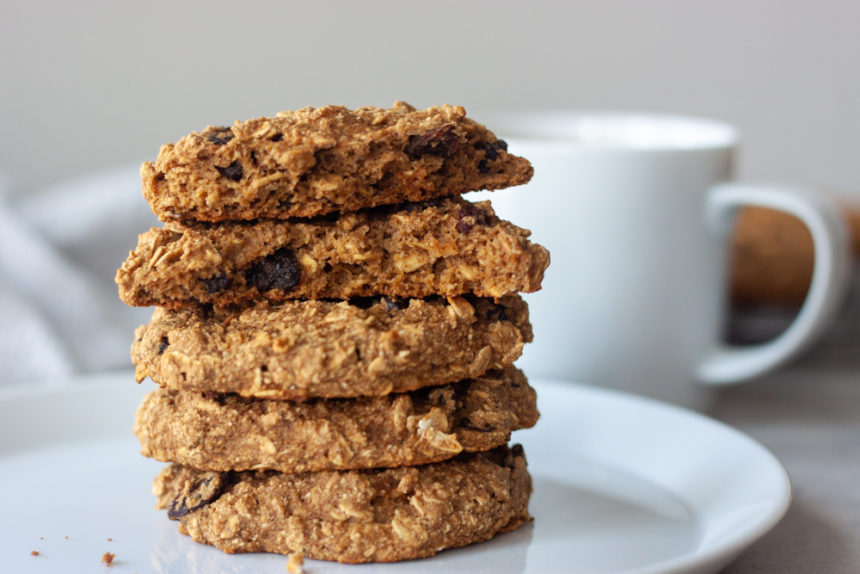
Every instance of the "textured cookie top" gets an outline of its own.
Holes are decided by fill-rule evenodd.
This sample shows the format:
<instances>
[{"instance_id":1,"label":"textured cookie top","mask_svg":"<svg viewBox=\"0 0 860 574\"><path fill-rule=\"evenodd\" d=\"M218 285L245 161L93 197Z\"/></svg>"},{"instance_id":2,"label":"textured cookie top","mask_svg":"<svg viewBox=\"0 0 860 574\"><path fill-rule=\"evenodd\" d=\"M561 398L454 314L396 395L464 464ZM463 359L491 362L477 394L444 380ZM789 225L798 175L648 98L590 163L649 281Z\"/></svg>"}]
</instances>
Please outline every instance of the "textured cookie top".
<instances>
[{"instance_id":1,"label":"textured cookie top","mask_svg":"<svg viewBox=\"0 0 860 574\"><path fill-rule=\"evenodd\" d=\"M512 292L530 292L538 290L549 261L547 249L528 241L529 232L495 216L489 202L471 203L459 198L447 198L425 203L375 208L333 217L286 221L262 220L252 223L170 225L141 234L138 245L116 274L121 299L129 305L175 307L206 303L225 305L263 298L278 300L302 298L347 298L382 295L393 297L457 296L466 293L497 298Z\"/></svg>"},{"instance_id":2,"label":"textured cookie top","mask_svg":"<svg viewBox=\"0 0 860 574\"><path fill-rule=\"evenodd\" d=\"M236 395L159 389L149 394L138 409L134 431L141 443L142 454L167 462L176 462L199 469L216 471L269 469L289 473L312 471L412 466L445 460L463 452L483 451L505 444L514 430L533 426L538 418L535 393L520 370L510 367L502 371L494 371L476 379L404 393L354 399L333 399L304 402L242 398Z\"/></svg>"},{"instance_id":3,"label":"textured cookie top","mask_svg":"<svg viewBox=\"0 0 860 574\"><path fill-rule=\"evenodd\" d=\"M336 105L282 112L271 118L259 118L236 123L231 127L210 127L163 146L156 161L142 164L143 194L161 220L224 221L317 216L335 211L354 211L360 208L453 195L479 189L497 189L528 182L533 172L528 160L508 154L506 145L483 126L466 117L463 107L446 105L419 111L400 101L389 109L367 107L351 110Z\"/></svg>"},{"instance_id":4,"label":"textured cookie top","mask_svg":"<svg viewBox=\"0 0 860 574\"><path fill-rule=\"evenodd\" d=\"M448 461L420 466L381 470L329 471L295 474L264 471L214 473L174 464L161 471L152 488L158 500L157 507L167 509L169 518L180 521L180 532L189 534L195 541L209 543L228 553L265 551L286 554L301 552L308 558L349 562L395 561L433 555L442 550L486 540L499 533L509 531L529 520L528 501L532 486L522 448L517 445L480 453L465 453Z\"/></svg>"},{"instance_id":5,"label":"textured cookie top","mask_svg":"<svg viewBox=\"0 0 860 574\"><path fill-rule=\"evenodd\" d=\"M276 303L263 301L244 308L192 307L174 310L156 309L150 324L138 328L132 350L138 382L148 376L165 388L239 394L243 396L299 400L315 397L347 397L381 395L480 376L489 369L501 369L519 358L524 343L533 339L526 304L518 295L508 295L497 302L476 298L390 300L383 298L337 302L317 300Z\"/></svg>"}]
</instances>

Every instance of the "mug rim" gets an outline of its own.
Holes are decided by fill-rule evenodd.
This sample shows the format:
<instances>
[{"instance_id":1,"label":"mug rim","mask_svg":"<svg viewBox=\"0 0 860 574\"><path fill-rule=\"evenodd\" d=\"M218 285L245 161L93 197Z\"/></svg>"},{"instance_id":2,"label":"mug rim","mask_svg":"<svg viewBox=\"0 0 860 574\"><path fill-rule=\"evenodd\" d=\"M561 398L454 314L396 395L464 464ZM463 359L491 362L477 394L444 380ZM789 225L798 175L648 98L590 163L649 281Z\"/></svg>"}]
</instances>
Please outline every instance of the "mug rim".
<instances>
[{"instance_id":1,"label":"mug rim","mask_svg":"<svg viewBox=\"0 0 860 574\"><path fill-rule=\"evenodd\" d=\"M496 109L482 111L471 116L491 129L499 138L524 144L541 145L549 144L560 151L585 150L675 151L731 148L737 145L739 138L738 130L728 123L703 117L661 113L628 111L558 109L536 110L508 110Z\"/></svg>"}]
</instances>

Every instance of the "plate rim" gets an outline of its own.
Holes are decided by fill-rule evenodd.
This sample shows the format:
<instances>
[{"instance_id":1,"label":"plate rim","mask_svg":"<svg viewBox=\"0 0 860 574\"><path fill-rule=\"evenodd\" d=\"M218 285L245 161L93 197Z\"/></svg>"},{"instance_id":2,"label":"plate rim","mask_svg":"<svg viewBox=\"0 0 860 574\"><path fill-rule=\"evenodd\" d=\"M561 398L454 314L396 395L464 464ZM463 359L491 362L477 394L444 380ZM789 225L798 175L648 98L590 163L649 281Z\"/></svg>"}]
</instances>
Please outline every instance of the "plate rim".
<instances>
[{"instance_id":1,"label":"plate rim","mask_svg":"<svg viewBox=\"0 0 860 574\"><path fill-rule=\"evenodd\" d=\"M717 544L710 545L706 551L683 554L645 567L624 570L624 574L679 574L698 571L702 568L715 567L724 567L776 526L786 514L793 500L793 491L790 476L785 467L769 449L742 431L707 415L684 407L649 397L609 388L553 377L530 377L530 384L537 388L549 388L563 392L572 389L589 397L631 404L646 412L667 413L671 416L685 418L693 424L709 427L714 432L721 433L745 444L756 452L779 480L779 491L774 491L775 504L756 521L749 523L746 530Z\"/></svg>"}]
</instances>

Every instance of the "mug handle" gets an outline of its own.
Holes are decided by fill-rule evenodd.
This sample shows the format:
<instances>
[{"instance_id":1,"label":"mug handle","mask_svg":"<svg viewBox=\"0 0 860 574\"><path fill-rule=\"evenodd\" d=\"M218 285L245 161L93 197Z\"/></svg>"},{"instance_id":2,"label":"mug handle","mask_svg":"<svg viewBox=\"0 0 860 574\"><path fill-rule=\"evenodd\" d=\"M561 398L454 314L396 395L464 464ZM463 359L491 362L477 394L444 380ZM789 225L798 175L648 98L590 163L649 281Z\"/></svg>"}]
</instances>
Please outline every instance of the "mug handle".
<instances>
[{"instance_id":1,"label":"mug handle","mask_svg":"<svg viewBox=\"0 0 860 574\"><path fill-rule=\"evenodd\" d=\"M698 381L710 385L723 385L741 382L764 373L793 358L818 336L835 312L846 286L850 263L845 226L836 204L824 194L804 188L774 187L732 183L715 185L709 194L706 216L716 232L728 238L737 208L743 205L754 205L784 211L799 218L810 231L814 245L814 261L813 274L805 301L791 325L781 334L767 343L741 347L719 344L697 369Z\"/></svg>"}]
</instances>

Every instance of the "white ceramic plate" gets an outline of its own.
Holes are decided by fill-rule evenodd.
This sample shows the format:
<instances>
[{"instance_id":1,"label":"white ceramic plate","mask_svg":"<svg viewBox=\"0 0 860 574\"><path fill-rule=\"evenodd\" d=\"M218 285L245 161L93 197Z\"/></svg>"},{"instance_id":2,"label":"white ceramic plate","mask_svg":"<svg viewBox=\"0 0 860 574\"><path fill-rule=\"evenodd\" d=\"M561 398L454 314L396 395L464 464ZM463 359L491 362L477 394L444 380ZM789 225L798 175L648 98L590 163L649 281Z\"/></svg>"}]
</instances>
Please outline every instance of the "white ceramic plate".
<instances>
[{"instance_id":1,"label":"white ceramic plate","mask_svg":"<svg viewBox=\"0 0 860 574\"><path fill-rule=\"evenodd\" d=\"M784 469L764 448L740 433L700 415L644 399L567 383L535 380L542 417L536 428L515 433L514 440L524 445L535 485L531 506L534 523L480 545L444 552L434 558L395 564L352 566L306 560L307 572L343 573L534 572L615 573L716 572L779 521L790 503L790 485ZM138 443L131 433L134 409L151 384L135 385L129 372L82 379L64 388L8 395L0 399L0 552L4 572L77 574L104 571L100 559L106 551L117 555L110 572L145 573L283 573L287 559L272 554L227 555L180 535L163 512L155 511L150 484L161 465L138 456Z\"/></svg>"}]
</instances>

